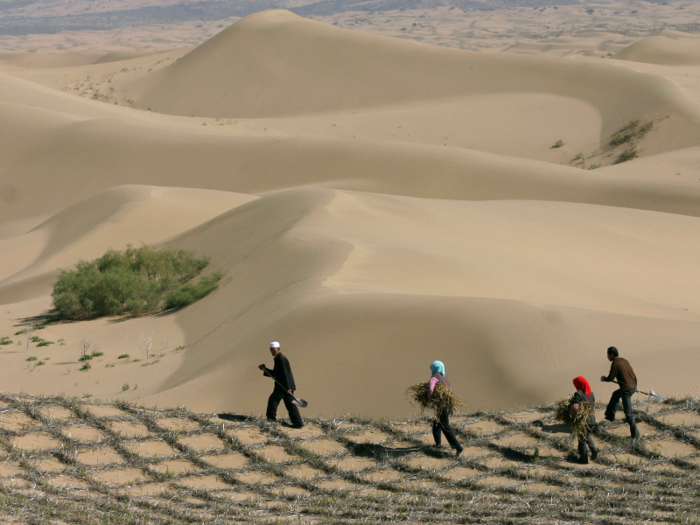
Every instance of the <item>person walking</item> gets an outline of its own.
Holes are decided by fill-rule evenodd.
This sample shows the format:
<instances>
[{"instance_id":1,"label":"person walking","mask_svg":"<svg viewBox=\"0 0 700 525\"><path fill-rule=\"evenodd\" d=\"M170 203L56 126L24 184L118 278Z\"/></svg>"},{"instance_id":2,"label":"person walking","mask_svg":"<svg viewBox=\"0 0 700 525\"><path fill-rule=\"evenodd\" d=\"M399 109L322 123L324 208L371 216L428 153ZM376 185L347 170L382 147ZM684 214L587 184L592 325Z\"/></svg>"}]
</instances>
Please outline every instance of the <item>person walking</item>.
<instances>
[{"instance_id":1,"label":"person walking","mask_svg":"<svg viewBox=\"0 0 700 525\"><path fill-rule=\"evenodd\" d=\"M296 389L291 367L287 358L282 354L279 342L272 342L270 345L270 352L274 360L274 366L272 371L263 364L259 365L265 376L269 376L276 380L274 389L268 400L266 416L269 421L276 421L277 410L279 403L283 400L291 421L292 428L302 428L304 424L298 409L294 401L293 393Z\"/></svg>"},{"instance_id":2,"label":"person walking","mask_svg":"<svg viewBox=\"0 0 700 525\"><path fill-rule=\"evenodd\" d=\"M598 451L592 438L591 433L597 430L597 424L594 411L587 419L588 427L583 435L579 435L578 445L579 461L582 464L588 464L588 448L590 449L592 461L597 459ZM576 390L572 399L569 412L572 416L581 408L581 404L585 402L595 404L595 397L592 391L589 383L585 377L580 376L572 380Z\"/></svg>"},{"instance_id":3,"label":"person walking","mask_svg":"<svg viewBox=\"0 0 700 525\"><path fill-rule=\"evenodd\" d=\"M607 358L612 363L608 376L602 376L600 381L609 382L616 380L620 388L614 391L605 412L605 419L611 422L615 420L615 414L618 404L621 398L627 423L629 424L632 439L640 437L632 409L632 402L631 397L637 390L637 378L630 364L626 359L619 357L619 352L617 348L613 347L609 347L607 351Z\"/></svg>"},{"instance_id":4,"label":"person walking","mask_svg":"<svg viewBox=\"0 0 700 525\"><path fill-rule=\"evenodd\" d=\"M432 432L436 446L441 446L441 434L444 433L445 437L452 448L456 449L456 457L462 453L463 449L459 443L450 425L449 419L450 413L446 410L442 410L436 417L432 425ZM450 384L445 374L445 365L440 361L435 361L429 366L432 374L429 384L428 399L432 398L435 389L438 383L442 383L446 388L451 389Z\"/></svg>"}]
</instances>

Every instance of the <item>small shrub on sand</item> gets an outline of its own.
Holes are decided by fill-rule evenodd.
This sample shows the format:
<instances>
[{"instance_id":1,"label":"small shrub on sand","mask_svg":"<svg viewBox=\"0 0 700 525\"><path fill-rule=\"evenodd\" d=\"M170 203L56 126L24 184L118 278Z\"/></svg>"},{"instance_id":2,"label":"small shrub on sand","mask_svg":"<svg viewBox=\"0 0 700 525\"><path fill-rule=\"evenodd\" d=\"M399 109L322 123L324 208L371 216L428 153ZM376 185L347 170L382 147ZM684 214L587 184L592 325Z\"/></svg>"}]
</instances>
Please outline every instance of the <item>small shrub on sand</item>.
<instances>
[{"instance_id":1,"label":"small shrub on sand","mask_svg":"<svg viewBox=\"0 0 700 525\"><path fill-rule=\"evenodd\" d=\"M0 338L0 345L9 345L13 344L13 341L7 336L3 336L5 337Z\"/></svg>"},{"instance_id":2,"label":"small shrub on sand","mask_svg":"<svg viewBox=\"0 0 700 525\"><path fill-rule=\"evenodd\" d=\"M595 404L586 402L580 403L580 407L573 417L568 411L572 401L573 395L561 400L556 405L555 419L562 422L567 425L572 427L574 434L581 439L585 439L586 432L590 429L587 420L595 412Z\"/></svg>"},{"instance_id":3,"label":"small shrub on sand","mask_svg":"<svg viewBox=\"0 0 700 525\"><path fill-rule=\"evenodd\" d=\"M563 147L565 145L562 139L559 140L558 139L552 147L552 149L555 149Z\"/></svg>"},{"instance_id":4,"label":"small shrub on sand","mask_svg":"<svg viewBox=\"0 0 700 525\"><path fill-rule=\"evenodd\" d=\"M128 354L120 354L122 355L118 356L118 359L127 359L131 356Z\"/></svg>"},{"instance_id":5,"label":"small shrub on sand","mask_svg":"<svg viewBox=\"0 0 700 525\"><path fill-rule=\"evenodd\" d=\"M429 382L423 382L409 387L406 392L406 396L423 410L431 410L438 420L440 415L446 411L450 414L454 413L459 406L463 404L461 399L442 383L438 383L434 389L432 397L428 400Z\"/></svg>"},{"instance_id":6,"label":"small shrub on sand","mask_svg":"<svg viewBox=\"0 0 700 525\"><path fill-rule=\"evenodd\" d=\"M80 367L80 371L86 371L91 369L91 366L89 362L85 362L81 368Z\"/></svg>"},{"instance_id":7,"label":"small shrub on sand","mask_svg":"<svg viewBox=\"0 0 700 525\"><path fill-rule=\"evenodd\" d=\"M631 146L623 151L618 158L616 163L620 163L628 161L638 157L638 150L636 146Z\"/></svg>"},{"instance_id":8,"label":"small shrub on sand","mask_svg":"<svg viewBox=\"0 0 700 525\"><path fill-rule=\"evenodd\" d=\"M74 270L62 272L55 284L52 295L54 306L61 318L79 320L105 316L136 315L159 312L167 308L182 307L203 297L218 287L218 283L224 275L219 273L202 278L199 283L189 283L211 262L205 257L198 257L192 252L181 250L156 250L148 245L140 248L129 247L123 252L110 250L98 259L91 261L80 261Z\"/></svg>"},{"instance_id":9,"label":"small shrub on sand","mask_svg":"<svg viewBox=\"0 0 700 525\"><path fill-rule=\"evenodd\" d=\"M623 126L619 131L612 135L609 141L609 145L614 148L626 144L630 143L633 141L642 139L645 135L651 131L653 127L653 122L651 121L642 124L640 119L634 119Z\"/></svg>"},{"instance_id":10,"label":"small shrub on sand","mask_svg":"<svg viewBox=\"0 0 700 525\"><path fill-rule=\"evenodd\" d=\"M39 359L36 357L30 357L25 360L29 362L33 361L37 361Z\"/></svg>"}]
</instances>

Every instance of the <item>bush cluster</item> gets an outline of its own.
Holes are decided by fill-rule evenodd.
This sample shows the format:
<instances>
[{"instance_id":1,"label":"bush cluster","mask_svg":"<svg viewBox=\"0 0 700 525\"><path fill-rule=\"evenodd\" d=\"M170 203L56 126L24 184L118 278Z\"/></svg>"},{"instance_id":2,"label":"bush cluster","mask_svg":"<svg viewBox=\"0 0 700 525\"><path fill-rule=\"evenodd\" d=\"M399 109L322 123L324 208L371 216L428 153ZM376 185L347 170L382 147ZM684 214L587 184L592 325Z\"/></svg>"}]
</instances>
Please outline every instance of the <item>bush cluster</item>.
<instances>
[{"instance_id":1,"label":"bush cluster","mask_svg":"<svg viewBox=\"0 0 700 525\"><path fill-rule=\"evenodd\" d=\"M150 246L135 248L130 246L124 251L109 250L101 257L92 261L80 261L74 270L62 271L52 291L53 304L59 316L66 319L79 320L104 316L139 315L157 312L172 308L182 308L203 297L217 288L223 273L202 277L198 283L188 282L201 273L211 260L205 257L198 257L192 252L181 250L156 250Z\"/></svg>"}]
</instances>

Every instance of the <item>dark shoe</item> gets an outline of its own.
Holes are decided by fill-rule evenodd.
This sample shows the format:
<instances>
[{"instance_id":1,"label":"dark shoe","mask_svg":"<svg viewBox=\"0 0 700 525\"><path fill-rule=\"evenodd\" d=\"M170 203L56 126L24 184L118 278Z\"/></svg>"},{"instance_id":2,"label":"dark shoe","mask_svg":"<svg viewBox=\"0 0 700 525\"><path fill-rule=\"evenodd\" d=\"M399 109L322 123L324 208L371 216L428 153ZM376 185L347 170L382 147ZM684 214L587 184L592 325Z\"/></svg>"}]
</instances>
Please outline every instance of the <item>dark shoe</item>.
<instances>
[{"instance_id":1,"label":"dark shoe","mask_svg":"<svg viewBox=\"0 0 700 525\"><path fill-rule=\"evenodd\" d=\"M595 461L597 458L598 454L598 450L596 449L592 449L591 452L591 460Z\"/></svg>"},{"instance_id":2,"label":"dark shoe","mask_svg":"<svg viewBox=\"0 0 700 525\"><path fill-rule=\"evenodd\" d=\"M589 464L588 455L584 455L579 458L579 463L582 464Z\"/></svg>"},{"instance_id":3,"label":"dark shoe","mask_svg":"<svg viewBox=\"0 0 700 525\"><path fill-rule=\"evenodd\" d=\"M455 453L455 457L459 457L463 451L463 448L461 447L457 449Z\"/></svg>"},{"instance_id":4,"label":"dark shoe","mask_svg":"<svg viewBox=\"0 0 700 525\"><path fill-rule=\"evenodd\" d=\"M641 436L640 432L637 429L631 436L632 439L639 439Z\"/></svg>"},{"instance_id":5,"label":"dark shoe","mask_svg":"<svg viewBox=\"0 0 700 525\"><path fill-rule=\"evenodd\" d=\"M615 417L614 414L612 415L605 414L604 419L608 421L613 422L615 421Z\"/></svg>"}]
</instances>

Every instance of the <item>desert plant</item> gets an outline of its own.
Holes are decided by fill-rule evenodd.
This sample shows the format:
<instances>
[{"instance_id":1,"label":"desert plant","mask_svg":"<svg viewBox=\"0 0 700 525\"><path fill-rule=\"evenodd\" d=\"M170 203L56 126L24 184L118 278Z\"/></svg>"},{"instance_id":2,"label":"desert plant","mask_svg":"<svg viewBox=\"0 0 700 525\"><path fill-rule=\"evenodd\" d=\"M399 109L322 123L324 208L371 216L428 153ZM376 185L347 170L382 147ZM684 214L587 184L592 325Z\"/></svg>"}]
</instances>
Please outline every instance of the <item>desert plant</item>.
<instances>
[{"instance_id":1,"label":"desert plant","mask_svg":"<svg viewBox=\"0 0 700 525\"><path fill-rule=\"evenodd\" d=\"M30 342L32 342L32 338L31 334L35 329L33 326L32 328L28 328L18 332L14 335L23 335L25 339L26 349L28 352Z\"/></svg>"},{"instance_id":2,"label":"desert plant","mask_svg":"<svg viewBox=\"0 0 700 525\"><path fill-rule=\"evenodd\" d=\"M33 361L37 361L39 359L36 357L30 357L25 360L29 362Z\"/></svg>"},{"instance_id":3,"label":"desert plant","mask_svg":"<svg viewBox=\"0 0 700 525\"><path fill-rule=\"evenodd\" d=\"M183 285L177 290L170 293L165 297L165 309L182 308L191 304L204 297L216 289L220 280L223 278L223 273L218 272L208 276L202 277L198 283L187 283Z\"/></svg>"},{"instance_id":4,"label":"desert plant","mask_svg":"<svg viewBox=\"0 0 700 525\"><path fill-rule=\"evenodd\" d=\"M80 367L80 371L86 371L91 369L91 366L89 362L85 362L81 368Z\"/></svg>"},{"instance_id":5,"label":"desert plant","mask_svg":"<svg viewBox=\"0 0 700 525\"><path fill-rule=\"evenodd\" d=\"M631 146L623 151L617 159L616 163L620 163L628 161L638 157L638 150L636 146Z\"/></svg>"},{"instance_id":6,"label":"desert plant","mask_svg":"<svg viewBox=\"0 0 700 525\"><path fill-rule=\"evenodd\" d=\"M13 344L13 341L7 336L3 336L5 337L0 338L0 345L8 345Z\"/></svg>"},{"instance_id":7,"label":"desert plant","mask_svg":"<svg viewBox=\"0 0 700 525\"><path fill-rule=\"evenodd\" d=\"M148 245L140 248L129 247L123 252L109 250L101 258L88 262L80 260L75 270L62 272L55 284L52 295L54 307L63 318L75 320L104 316L125 315L139 315L161 311L166 308L178 307L184 304L186 299L196 300L215 289L220 277L209 276L201 279L199 283L188 283L209 264L209 259L184 250L166 250L158 251Z\"/></svg>"},{"instance_id":8,"label":"desert plant","mask_svg":"<svg viewBox=\"0 0 700 525\"><path fill-rule=\"evenodd\" d=\"M122 391L126 391L130 389L130 387L128 383L124 383L124 385L122 387Z\"/></svg>"},{"instance_id":9,"label":"desert plant","mask_svg":"<svg viewBox=\"0 0 700 525\"><path fill-rule=\"evenodd\" d=\"M118 359L127 359L131 356L128 354L122 354L118 356Z\"/></svg>"},{"instance_id":10,"label":"desert plant","mask_svg":"<svg viewBox=\"0 0 700 525\"><path fill-rule=\"evenodd\" d=\"M54 342L53 341L41 340L37 345L37 347L45 347L54 344Z\"/></svg>"},{"instance_id":11,"label":"desert plant","mask_svg":"<svg viewBox=\"0 0 700 525\"><path fill-rule=\"evenodd\" d=\"M143 331L140 337L139 344L140 348L146 353L146 359L148 359L151 351L153 347L153 338L152 334L147 334Z\"/></svg>"},{"instance_id":12,"label":"desert plant","mask_svg":"<svg viewBox=\"0 0 700 525\"><path fill-rule=\"evenodd\" d=\"M653 122L651 121L642 124L640 119L637 118L625 124L622 128L612 135L609 141L609 146L613 148L630 143L633 141L642 139L645 135L651 131L653 127Z\"/></svg>"},{"instance_id":13,"label":"desert plant","mask_svg":"<svg viewBox=\"0 0 700 525\"><path fill-rule=\"evenodd\" d=\"M562 139L559 140L558 139L552 147L552 149L560 148L564 146L565 145Z\"/></svg>"},{"instance_id":14,"label":"desert plant","mask_svg":"<svg viewBox=\"0 0 700 525\"><path fill-rule=\"evenodd\" d=\"M84 360L85 356L91 355L91 351L93 353L99 350L99 345L95 342L88 336L83 336L79 341L78 346L80 353L80 360ZM88 357L89 360L92 357Z\"/></svg>"}]
</instances>

